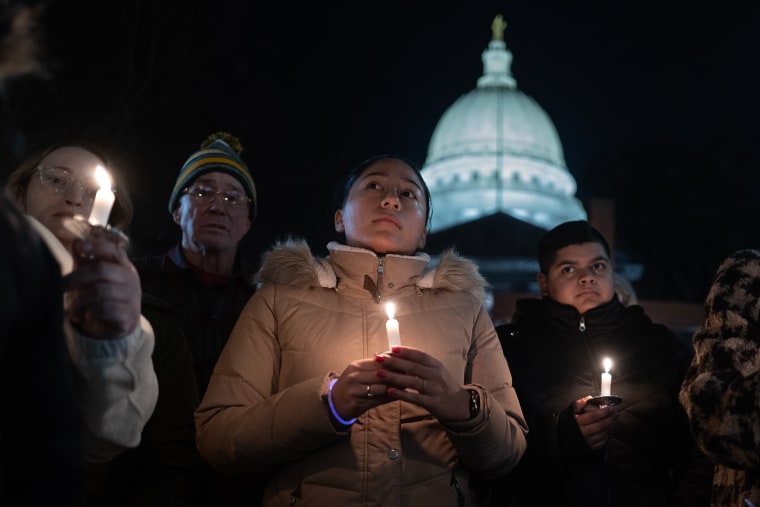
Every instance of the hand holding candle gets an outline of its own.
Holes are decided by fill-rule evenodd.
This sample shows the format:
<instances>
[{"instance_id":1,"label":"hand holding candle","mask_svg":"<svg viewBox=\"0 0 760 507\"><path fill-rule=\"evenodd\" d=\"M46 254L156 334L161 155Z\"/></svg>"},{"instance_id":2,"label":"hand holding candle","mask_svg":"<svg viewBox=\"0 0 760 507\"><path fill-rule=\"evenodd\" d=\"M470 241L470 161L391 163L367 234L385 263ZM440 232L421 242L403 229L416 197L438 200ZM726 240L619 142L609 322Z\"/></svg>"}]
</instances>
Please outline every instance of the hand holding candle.
<instances>
[{"instance_id":1,"label":"hand holding candle","mask_svg":"<svg viewBox=\"0 0 760 507\"><path fill-rule=\"evenodd\" d=\"M111 189L111 182L110 175L102 166L98 165L95 170L95 177L100 187L96 194L88 220L93 225L99 225L106 226L110 213L115 200L115 196Z\"/></svg>"},{"instance_id":2,"label":"hand holding candle","mask_svg":"<svg viewBox=\"0 0 760 507\"><path fill-rule=\"evenodd\" d=\"M609 371L613 362L609 358L605 358L603 363L605 370L601 375L601 396L610 396L611 392L611 375Z\"/></svg>"},{"instance_id":3,"label":"hand holding candle","mask_svg":"<svg viewBox=\"0 0 760 507\"><path fill-rule=\"evenodd\" d=\"M389 349L387 350L392 350L393 347L401 344L398 321L394 318L395 310L395 304L389 301L386 305L386 312L388 316L388 319L386 323L386 327Z\"/></svg>"}]
</instances>

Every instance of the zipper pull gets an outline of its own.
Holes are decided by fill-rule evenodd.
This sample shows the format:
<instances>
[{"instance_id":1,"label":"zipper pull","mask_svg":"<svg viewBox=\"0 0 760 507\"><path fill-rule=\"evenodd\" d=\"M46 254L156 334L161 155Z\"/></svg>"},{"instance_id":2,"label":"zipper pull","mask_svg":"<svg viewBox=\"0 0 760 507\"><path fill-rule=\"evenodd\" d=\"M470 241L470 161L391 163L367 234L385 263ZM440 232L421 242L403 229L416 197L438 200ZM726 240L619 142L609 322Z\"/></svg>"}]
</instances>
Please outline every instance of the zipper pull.
<instances>
[{"instance_id":1,"label":"zipper pull","mask_svg":"<svg viewBox=\"0 0 760 507\"><path fill-rule=\"evenodd\" d=\"M581 332L585 332L586 328L585 320L583 316L581 316L579 323L579 331Z\"/></svg>"}]
</instances>

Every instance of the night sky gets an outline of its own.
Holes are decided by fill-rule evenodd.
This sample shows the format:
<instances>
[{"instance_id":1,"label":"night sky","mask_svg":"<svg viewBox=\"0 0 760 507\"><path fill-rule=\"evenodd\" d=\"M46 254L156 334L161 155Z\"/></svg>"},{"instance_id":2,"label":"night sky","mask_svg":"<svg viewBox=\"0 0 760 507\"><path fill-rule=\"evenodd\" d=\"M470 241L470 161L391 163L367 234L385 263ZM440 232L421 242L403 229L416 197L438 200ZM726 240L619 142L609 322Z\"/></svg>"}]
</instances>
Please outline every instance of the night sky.
<instances>
[{"instance_id":1,"label":"night sky","mask_svg":"<svg viewBox=\"0 0 760 507\"><path fill-rule=\"evenodd\" d=\"M482 72L481 55L491 38L491 19L500 12L508 23L504 40L514 56L512 71L519 89L536 100L552 119L562 140L567 166L578 183L578 199L602 198L615 199L617 247L648 268L637 289L642 297L700 302L719 261L738 247L760 247L757 187L760 182L758 68L760 8L686 4L679 8L652 2L531 2L409 2L347 2L340 7L309 3L230 1L70 0L51 3L41 24L46 50L47 76L31 75L5 84L1 145L5 175L28 146L83 134L105 145L124 174L137 211L130 233L135 254L162 252L180 236L165 206L180 165L207 135L223 129L239 137L258 188L260 212L245 248L254 259L275 240L291 234L304 237L319 248L332 238L332 195L338 177L361 160L382 152L402 153L422 166L436 121L457 98L473 89Z\"/></svg>"}]
</instances>

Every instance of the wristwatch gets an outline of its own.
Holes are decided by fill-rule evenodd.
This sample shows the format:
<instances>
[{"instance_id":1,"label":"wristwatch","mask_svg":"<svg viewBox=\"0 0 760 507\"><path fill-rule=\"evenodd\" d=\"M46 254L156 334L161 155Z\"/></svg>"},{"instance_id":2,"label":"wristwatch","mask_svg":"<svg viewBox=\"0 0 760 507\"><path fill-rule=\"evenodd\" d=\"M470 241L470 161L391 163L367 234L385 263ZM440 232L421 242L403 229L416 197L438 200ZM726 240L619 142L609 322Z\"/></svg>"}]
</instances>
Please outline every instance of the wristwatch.
<instances>
[{"instance_id":1,"label":"wristwatch","mask_svg":"<svg viewBox=\"0 0 760 507\"><path fill-rule=\"evenodd\" d=\"M466 389L470 395L470 419L473 419L479 414L481 405L480 395L478 391L474 389Z\"/></svg>"}]
</instances>

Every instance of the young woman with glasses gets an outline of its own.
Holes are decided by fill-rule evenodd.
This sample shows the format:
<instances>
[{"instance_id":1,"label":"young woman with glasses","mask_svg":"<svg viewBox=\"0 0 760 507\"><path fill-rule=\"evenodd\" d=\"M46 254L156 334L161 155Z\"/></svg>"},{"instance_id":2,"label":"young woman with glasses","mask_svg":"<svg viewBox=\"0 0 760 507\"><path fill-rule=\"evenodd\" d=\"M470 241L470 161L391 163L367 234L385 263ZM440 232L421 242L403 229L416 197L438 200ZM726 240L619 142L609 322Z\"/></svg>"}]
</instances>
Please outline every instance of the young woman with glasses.
<instances>
[{"instance_id":1,"label":"young woman with glasses","mask_svg":"<svg viewBox=\"0 0 760 507\"><path fill-rule=\"evenodd\" d=\"M89 216L95 193L94 171L97 164L108 168L108 160L95 149L81 144L63 144L43 148L33 152L9 176L6 189L19 208L24 212L60 263L66 291L64 300L66 339L72 361L87 433L85 441L85 458L92 462L111 459L125 448L138 446L142 431L156 404L158 384L151 360L155 340L151 327L141 315L141 292L139 278L127 255L125 240L100 228L95 228L81 239L63 225L66 219L76 215ZM114 227L125 228L132 216L132 206L126 192L120 192L118 182L116 198L110 221Z\"/></svg>"},{"instance_id":2,"label":"young woman with glasses","mask_svg":"<svg viewBox=\"0 0 760 507\"><path fill-rule=\"evenodd\" d=\"M192 364L192 355L173 308L157 297L142 291L136 270L127 256L125 241L113 242L115 235L96 227L89 236L79 240L66 226L67 219L76 215L89 216L98 187L94 178L94 169L99 165L106 168L114 181L115 201L108 224L126 232L132 216L132 204L117 172L97 147L78 142L46 147L30 154L10 176L6 189L65 262L86 248L86 262L75 261L76 270L68 277L71 289L66 296L67 329L78 331L67 337L72 358L81 372L74 375L81 383L83 414L93 418L86 426L115 434L110 447L112 453L99 455L97 461L105 461L118 451L119 455L106 463L90 464L85 471L87 505L119 506L153 504L192 505L193 478L204 465L195 448L193 412L199 401ZM162 397L155 401L159 381ZM97 364L104 365L102 374L97 374Z\"/></svg>"},{"instance_id":3,"label":"young woman with glasses","mask_svg":"<svg viewBox=\"0 0 760 507\"><path fill-rule=\"evenodd\" d=\"M98 187L94 177L94 169L98 164L110 170L108 159L97 148L86 143L50 145L34 151L8 176L7 187L13 200L28 214L40 222L68 247L74 238L74 234L63 225L65 218L77 215L88 216ZM132 203L117 173L110 169L111 176L115 181L115 201L108 223L113 227L124 230L131 221L133 214Z\"/></svg>"}]
</instances>

